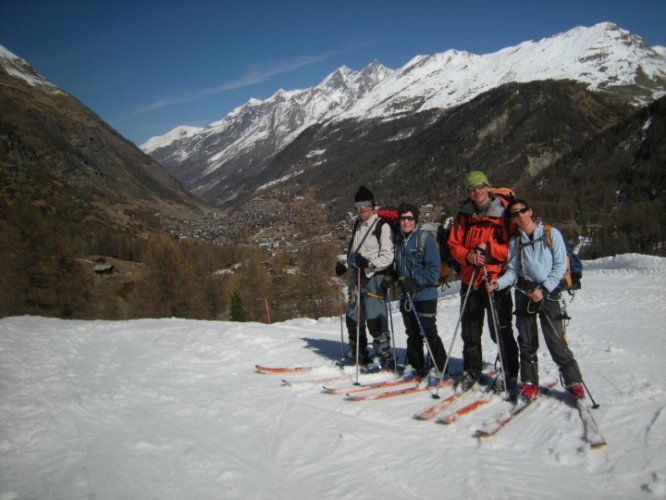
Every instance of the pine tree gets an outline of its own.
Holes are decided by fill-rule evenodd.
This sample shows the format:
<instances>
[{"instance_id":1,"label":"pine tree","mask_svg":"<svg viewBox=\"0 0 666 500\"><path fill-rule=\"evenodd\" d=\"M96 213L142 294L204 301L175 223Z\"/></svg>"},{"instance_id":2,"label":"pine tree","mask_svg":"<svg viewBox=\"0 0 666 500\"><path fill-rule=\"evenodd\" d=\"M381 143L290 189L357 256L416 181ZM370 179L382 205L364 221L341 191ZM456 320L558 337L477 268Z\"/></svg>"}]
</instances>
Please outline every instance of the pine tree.
<instances>
[{"instance_id":1,"label":"pine tree","mask_svg":"<svg viewBox=\"0 0 666 500\"><path fill-rule=\"evenodd\" d=\"M231 298L231 302L229 318L230 321L245 322L246 320L246 314L244 309L242 300L238 292L239 291L234 291Z\"/></svg>"}]
</instances>

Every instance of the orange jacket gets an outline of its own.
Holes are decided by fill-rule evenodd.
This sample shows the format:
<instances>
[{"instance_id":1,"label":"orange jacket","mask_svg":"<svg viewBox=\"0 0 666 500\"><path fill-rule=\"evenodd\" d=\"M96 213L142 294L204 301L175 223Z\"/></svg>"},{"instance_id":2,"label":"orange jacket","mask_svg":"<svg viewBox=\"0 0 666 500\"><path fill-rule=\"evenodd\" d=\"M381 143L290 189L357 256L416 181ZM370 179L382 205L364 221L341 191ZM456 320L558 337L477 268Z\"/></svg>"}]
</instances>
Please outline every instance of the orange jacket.
<instances>
[{"instance_id":1,"label":"orange jacket","mask_svg":"<svg viewBox=\"0 0 666 500\"><path fill-rule=\"evenodd\" d=\"M495 279L503 272L508 253L508 246L511 230L506 227L504 216L505 206L509 203L503 198L490 195L491 202L490 206L484 215L479 216L476 212L474 203L469 199L461 204L448 239L448 244L451 255L461 266L460 274L462 283L466 285L470 284L474 266L468 263L466 259L467 253L480 245L486 246L486 268L490 279ZM479 269L472 285L477 287L484 278L483 270Z\"/></svg>"}]
</instances>

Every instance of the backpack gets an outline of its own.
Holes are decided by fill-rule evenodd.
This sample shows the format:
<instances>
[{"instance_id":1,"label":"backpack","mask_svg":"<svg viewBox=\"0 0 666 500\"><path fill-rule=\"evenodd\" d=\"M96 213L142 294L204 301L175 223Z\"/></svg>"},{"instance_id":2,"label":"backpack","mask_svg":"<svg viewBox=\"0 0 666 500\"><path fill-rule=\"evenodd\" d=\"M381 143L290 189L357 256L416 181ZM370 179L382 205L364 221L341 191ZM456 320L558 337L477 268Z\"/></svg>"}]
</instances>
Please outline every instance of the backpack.
<instances>
[{"instance_id":1,"label":"backpack","mask_svg":"<svg viewBox=\"0 0 666 500\"><path fill-rule=\"evenodd\" d=\"M505 187L489 187L488 189L491 194L497 197L503 198L507 203L516 198L516 194L511 188ZM506 206L506 204L503 205Z\"/></svg>"},{"instance_id":2,"label":"backpack","mask_svg":"<svg viewBox=\"0 0 666 500\"><path fill-rule=\"evenodd\" d=\"M560 283L560 289L565 290L571 295L573 295L575 290L581 289L581 283L583 267L580 257L574 253L569 245L565 243L566 251L566 269L565 274ZM552 253L552 240L550 236L551 224L544 224L543 238L546 245Z\"/></svg>"},{"instance_id":3,"label":"backpack","mask_svg":"<svg viewBox=\"0 0 666 500\"><path fill-rule=\"evenodd\" d=\"M505 187L489 187L488 189L490 194L497 198L505 209L508 206L509 202L516 198L516 194L511 188ZM467 234L470 226L481 226L486 227L490 226L494 227L494 239L499 242L503 240L501 232L501 228L494 224L487 222L478 222L474 223L470 222L470 215L463 215L459 213L457 217L462 217L465 221L464 233L462 241L466 240ZM503 225L508 238L518 233L517 227L509 218L504 217ZM461 203L461 206L465 204L469 199L469 198ZM456 266L459 266L456 261Z\"/></svg>"}]
</instances>

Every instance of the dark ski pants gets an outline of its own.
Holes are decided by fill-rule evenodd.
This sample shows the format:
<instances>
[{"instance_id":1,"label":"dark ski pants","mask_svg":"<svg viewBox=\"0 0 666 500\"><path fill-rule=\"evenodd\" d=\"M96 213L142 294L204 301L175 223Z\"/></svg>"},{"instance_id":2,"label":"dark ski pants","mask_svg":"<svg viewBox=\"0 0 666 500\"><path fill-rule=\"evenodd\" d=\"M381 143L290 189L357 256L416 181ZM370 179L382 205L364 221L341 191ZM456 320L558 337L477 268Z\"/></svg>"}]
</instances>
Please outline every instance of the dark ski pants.
<instances>
[{"instance_id":1,"label":"dark ski pants","mask_svg":"<svg viewBox=\"0 0 666 500\"><path fill-rule=\"evenodd\" d=\"M413 302L416 311L412 310L411 305L407 299L401 299L400 307L407 337L407 361L417 371L422 372L426 364L424 357L424 335L434 359L437 368L441 373L446 362L447 355L442 341L438 334L436 322L437 303L437 299L424 301L419 301ZM424 332L423 336L414 312L418 313Z\"/></svg>"},{"instance_id":2,"label":"dark ski pants","mask_svg":"<svg viewBox=\"0 0 666 500\"><path fill-rule=\"evenodd\" d=\"M360 302L356 300L356 275L350 284L349 291L350 301L347 308L346 318L350 347L356 353L357 318L360 322L359 343L359 354L362 360L367 354L367 345L366 326L373 339L374 355L380 355L390 350L390 340L386 304L383 293L379 287L383 279L383 274L376 274L367 279L362 272L361 277L361 285ZM361 310L356 310L359 305Z\"/></svg>"},{"instance_id":3,"label":"dark ski pants","mask_svg":"<svg viewBox=\"0 0 666 500\"><path fill-rule=\"evenodd\" d=\"M538 330L536 318L538 314L545 342L553 360L557 364L563 379L565 386L582 381L578 365L563 335L562 316L559 291L552 293L539 303L535 305L523 292L516 290L515 294L516 306L516 325L518 332L518 342L520 350L521 366L521 379L523 383L529 383L538 384L538 358L537 354L539 346Z\"/></svg>"},{"instance_id":4,"label":"dark ski pants","mask_svg":"<svg viewBox=\"0 0 666 500\"><path fill-rule=\"evenodd\" d=\"M477 376L481 373L483 360L481 341L484 321L486 315L492 341L497 342L497 337L491 315L490 302L490 297L486 290L484 285L470 290L465 311L462 311L461 324L461 335L463 342L463 368ZM514 337L512 325L513 315L513 300L509 289L493 292L502 349L501 358L507 364L503 368L509 379L517 378L519 370L519 354L517 342ZM469 286L464 284L461 288L461 308Z\"/></svg>"}]
</instances>

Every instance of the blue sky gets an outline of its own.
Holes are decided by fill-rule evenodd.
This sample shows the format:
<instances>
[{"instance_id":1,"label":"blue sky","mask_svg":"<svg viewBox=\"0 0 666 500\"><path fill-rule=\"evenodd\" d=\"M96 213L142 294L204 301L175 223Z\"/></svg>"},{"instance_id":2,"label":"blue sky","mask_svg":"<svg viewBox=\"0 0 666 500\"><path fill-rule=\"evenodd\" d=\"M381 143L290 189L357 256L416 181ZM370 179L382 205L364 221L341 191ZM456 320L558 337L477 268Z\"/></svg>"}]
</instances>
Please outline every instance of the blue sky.
<instances>
[{"instance_id":1,"label":"blue sky","mask_svg":"<svg viewBox=\"0 0 666 500\"><path fill-rule=\"evenodd\" d=\"M608 20L642 37L650 45L666 45L666 0L582 0L480 1L372 0L204 1L172 2L141 0L0 0L0 44L24 59L46 78L79 99L124 136L138 145L179 125L205 125L220 119L250 98L267 99L279 89L291 90L314 86L342 64L358 71L374 60L396 70L415 56L457 49L484 55L523 41L549 37L576 27Z\"/></svg>"}]
</instances>

